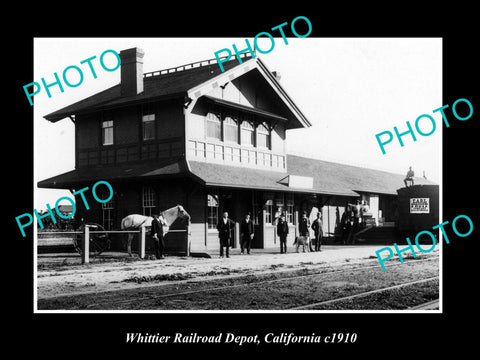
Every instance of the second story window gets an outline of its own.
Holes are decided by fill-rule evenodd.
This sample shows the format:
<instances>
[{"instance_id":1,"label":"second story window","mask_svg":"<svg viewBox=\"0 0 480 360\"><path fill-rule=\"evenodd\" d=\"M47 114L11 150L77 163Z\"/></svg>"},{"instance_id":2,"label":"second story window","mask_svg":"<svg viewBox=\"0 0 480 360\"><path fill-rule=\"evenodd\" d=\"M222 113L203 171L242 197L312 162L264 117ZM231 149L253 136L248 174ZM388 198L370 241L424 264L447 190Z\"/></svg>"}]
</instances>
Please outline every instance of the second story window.
<instances>
[{"instance_id":1,"label":"second story window","mask_svg":"<svg viewBox=\"0 0 480 360\"><path fill-rule=\"evenodd\" d=\"M225 141L234 142L234 143L238 143L238 126L236 121L232 118L227 116L224 121L224 133Z\"/></svg>"},{"instance_id":2,"label":"second story window","mask_svg":"<svg viewBox=\"0 0 480 360\"><path fill-rule=\"evenodd\" d=\"M142 126L143 140L151 140L155 139L155 114L150 114L146 115L142 115Z\"/></svg>"},{"instance_id":3,"label":"second story window","mask_svg":"<svg viewBox=\"0 0 480 360\"><path fill-rule=\"evenodd\" d=\"M241 144L243 145L250 146L254 146L254 128L251 123L247 121L243 121L241 125Z\"/></svg>"},{"instance_id":4,"label":"second story window","mask_svg":"<svg viewBox=\"0 0 480 360\"><path fill-rule=\"evenodd\" d=\"M109 120L107 121L103 121L102 124L102 145L112 145L114 142L114 135L113 120Z\"/></svg>"},{"instance_id":5,"label":"second story window","mask_svg":"<svg viewBox=\"0 0 480 360\"><path fill-rule=\"evenodd\" d=\"M208 113L206 118L207 122L207 137L213 139L222 140L221 131L221 123L219 118L216 114L212 113Z\"/></svg>"},{"instance_id":6,"label":"second story window","mask_svg":"<svg viewBox=\"0 0 480 360\"><path fill-rule=\"evenodd\" d=\"M258 125L257 130L257 143L258 147L265 148L270 148L270 131L267 125L263 123Z\"/></svg>"}]
</instances>

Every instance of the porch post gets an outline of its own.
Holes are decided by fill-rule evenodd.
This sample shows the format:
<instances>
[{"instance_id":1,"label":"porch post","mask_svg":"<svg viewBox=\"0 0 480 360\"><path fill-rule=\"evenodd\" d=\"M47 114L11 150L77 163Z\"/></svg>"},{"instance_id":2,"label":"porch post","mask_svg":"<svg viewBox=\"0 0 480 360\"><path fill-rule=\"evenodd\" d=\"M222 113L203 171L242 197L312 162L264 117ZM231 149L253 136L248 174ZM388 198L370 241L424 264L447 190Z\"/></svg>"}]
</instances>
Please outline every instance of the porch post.
<instances>
[{"instance_id":1,"label":"porch post","mask_svg":"<svg viewBox=\"0 0 480 360\"><path fill-rule=\"evenodd\" d=\"M88 264L89 262L89 226L87 225L85 225L84 230L84 240L82 244L82 264Z\"/></svg>"},{"instance_id":2,"label":"porch post","mask_svg":"<svg viewBox=\"0 0 480 360\"><path fill-rule=\"evenodd\" d=\"M146 230L144 226L141 226L140 228L139 241L139 257L142 259L146 258L145 257L145 246Z\"/></svg>"},{"instance_id":3,"label":"porch post","mask_svg":"<svg viewBox=\"0 0 480 360\"><path fill-rule=\"evenodd\" d=\"M239 239L240 235L240 226L239 222L236 221L235 224L234 238L234 242L233 247L236 248L238 244L238 247L240 243Z\"/></svg>"},{"instance_id":4,"label":"porch post","mask_svg":"<svg viewBox=\"0 0 480 360\"><path fill-rule=\"evenodd\" d=\"M190 256L191 237L190 230L190 226L187 225L186 228L185 241L186 239L186 255L187 257Z\"/></svg>"}]
</instances>

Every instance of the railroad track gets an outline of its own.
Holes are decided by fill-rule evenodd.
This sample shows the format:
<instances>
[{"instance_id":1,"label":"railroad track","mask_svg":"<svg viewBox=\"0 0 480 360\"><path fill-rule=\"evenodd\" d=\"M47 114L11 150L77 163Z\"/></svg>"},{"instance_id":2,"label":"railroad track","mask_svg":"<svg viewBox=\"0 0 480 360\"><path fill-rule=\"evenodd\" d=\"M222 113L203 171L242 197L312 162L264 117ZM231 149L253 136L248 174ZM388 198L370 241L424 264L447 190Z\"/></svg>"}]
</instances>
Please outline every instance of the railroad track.
<instances>
[{"instance_id":1,"label":"railroad track","mask_svg":"<svg viewBox=\"0 0 480 360\"><path fill-rule=\"evenodd\" d=\"M364 297L401 288L432 281L439 279L439 276L437 276L428 278L387 287L373 290L353 295L348 296L315 303L290 308L290 310L302 310L331 304L337 302L346 301L362 297ZM438 300L434 300L423 304L418 306L407 308L412 310L416 310L428 308L428 306L436 302L438 305Z\"/></svg>"},{"instance_id":2,"label":"railroad track","mask_svg":"<svg viewBox=\"0 0 480 360\"><path fill-rule=\"evenodd\" d=\"M178 291L162 294L145 295L123 300L115 301L116 306L127 307L140 301L158 300L179 297L183 297L203 293L228 291L236 288L249 287L288 281L305 278L320 277L327 277L332 275L336 275L350 271L358 271L378 268L378 264L375 260L375 265L342 267L341 269L335 269L331 271L327 271L296 275L272 279L254 281L230 285L226 284L224 285L192 290ZM408 286L415 284L434 280L440 278L437 276L432 278L424 279L366 292L359 294L352 295L352 298L367 296L377 293ZM404 266L409 263L414 264L436 260L439 256L435 256L424 259L412 260L408 260L404 263L392 264L389 266ZM176 285L191 283L196 283L213 282L223 280L216 278L214 279L201 279L200 281L193 279L176 282ZM321 305L322 301L317 303L309 304L298 307L291 308L291 310L300 310ZM96 302L88 304L87 309L98 307L101 303ZM232 279L239 279L248 277L253 275L237 275L229 278ZM348 296L344 298L334 299L326 301L332 303L336 301L347 300ZM283 271L284 273L297 272L302 270L291 270ZM158 284L149 285L148 287L163 286ZM270 273L278 276L281 272Z\"/></svg>"},{"instance_id":3,"label":"railroad track","mask_svg":"<svg viewBox=\"0 0 480 360\"><path fill-rule=\"evenodd\" d=\"M296 268L287 269L265 270L255 271L254 273L244 274L214 275L216 277L205 276L201 275L197 278L191 278L183 280L177 280L158 282L154 280L150 283L142 283L141 289L146 289L150 287L158 287L180 285L193 283L212 282L222 280L231 280L251 277L287 274L308 271L324 270L329 266L321 265L302 269ZM297 277L313 276L317 274L330 274L346 272L350 270L361 270L379 267L377 259L369 261L359 261L343 264L341 269L337 269L330 271L315 272L296 276ZM80 291L62 295L49 295L38 298L44 300L66 297L72 297L91 294L100 295L104 293L117 292L123 289L115 289ZM285 277L285 278L269 280L261 280L255 283L259 284L277 281L284 281L293 277ZM435 260L439 258L438 254L424 259L413 260L418 262ZM243 286L248 284L242 284L240 285L232 285L231 287ZM124 289L127 290L133 287L140 288L133 285ZM402 265L401 263L392 264L392 266ZM355 267L360 264L364 264L367 266ZM230 285L223 285L224 288L228 288ZM129 281L136 285L134 280ZM208 291L207 288L201 291ZM253 286L254 282L249 283ZM89 270L90 273L95 270ZM407 259L406 262L412 261ZM218 289L216 287L211 290ZM176 295L171 293L171 296Z\"/></svg>"},{"instance_id":4,"label":"railroad track","mask_svg":"<svg viewBox=\"0 0 480 360\"><path fill-rule=\"evenodd\" d=\"M415 306L408 308L408 310L430 310L439 309L439 299L434 299L434 300Z\"/></svg>"}]
</instances>

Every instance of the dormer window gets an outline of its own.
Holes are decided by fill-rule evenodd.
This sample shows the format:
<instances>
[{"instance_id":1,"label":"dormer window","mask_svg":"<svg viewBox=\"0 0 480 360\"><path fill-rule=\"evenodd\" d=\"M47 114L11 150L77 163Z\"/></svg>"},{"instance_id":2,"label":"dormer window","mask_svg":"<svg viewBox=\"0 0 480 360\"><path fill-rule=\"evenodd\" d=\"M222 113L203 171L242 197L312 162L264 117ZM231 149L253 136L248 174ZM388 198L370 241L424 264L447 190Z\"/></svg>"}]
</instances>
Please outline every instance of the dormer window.
<instances>
[{"instance_id":1,"label":"dormer window","mask_svg":"<svg viewBox=\"0 0 480 360\"><path fill-rule=\"evenodd\" d=\"M224 133L225 141L236 143L238 144L238 126L236 121L231 117L227 116L224 120Z\"/></svg>"},{"instance_id":2,"label":"dormer window","mask_svg":"<svg viewBox=\"0 0 480 360\"><path fill-rule=\"evenodd\" d=\"M241 144L245 146L254 146L254 138L255 138L253 125L248 121L243 121L241 125Z\"/></svg>"},{"instance_id":3,"label":"dormer window","mask_svg":"<svg viewBox=\"0 0 480 360\"><path fill-rule=\"evenodd\" d=\"M216 114L208 112L207 117L207 137L213 139L221 140L222 139L221 134L221 122L219 118Z\"/></svg>"},{"instance_id":4,"label":"dormer window","mask_svg":"<svg viewBox=\"0 0 480 360\"><path fill-rule=\"evenodd\" d=\"M263 123L262 123L258 125L257 130L257 147L270 149L270 131L267 124Z\"/></svg>"}]
</instances>

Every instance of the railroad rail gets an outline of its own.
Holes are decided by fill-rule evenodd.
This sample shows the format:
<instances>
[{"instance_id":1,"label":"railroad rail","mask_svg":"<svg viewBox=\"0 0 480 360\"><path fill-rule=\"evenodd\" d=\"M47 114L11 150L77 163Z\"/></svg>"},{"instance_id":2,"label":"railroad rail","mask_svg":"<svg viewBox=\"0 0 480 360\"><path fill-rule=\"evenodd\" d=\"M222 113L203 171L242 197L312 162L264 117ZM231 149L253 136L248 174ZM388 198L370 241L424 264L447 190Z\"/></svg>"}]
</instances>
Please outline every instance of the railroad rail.
<instances>
[{"instance_id":1,"label":"railroad rail","mask_svg":"<svg viewBox=\"0 0 480 360\"><path fill-rule=\"evenodd\" d=\"M434 277L432 277L415 281L413 281L392 286L373 290L357 294L339 298L323 301L291 308L291 310L302 310L324 305L332 304L332 303L349 300L361 297L370 296L370 295L392 290L414 285L431 281L439 279L439 275Z\"/></svg>"},{"instance_id":2,"label":"railroad rail","mask_svg":"<svg viewBox=\"0 0 480 360\"><path fill-rule=\"evenodd\" d=\"M174 286L190 283L194 283L211 282L221 280L230 280L249 277L253 276L273 274L278 275L305 271L305 268L291 268L293 269L276 270L273 272L269 270L258 271L254 274L243 274L217 275L213 278L209 277L192 278L183 280L165 281L160 283L154 282L146 284L142 284L141 289L152 287ZM356 267L353 265L365 264L365 261L350 262L346 265L343 265L342 269L338 269L330 271L318 272L313 273L268 280L263 280L246 284L226 285L219 287L204 289L197 291L189 291L182 294L187 295L193 293L227 288L232 287L236 287L274 282L286 281L293 278L300 278L341 273L353 270L363 270L378 267L378 260L371 260L370 262L376 264L360 267ZM69 294L61 295L44 296L42 299L49 299L61 297L67 297L92 294L99 294L119 291L119 289L113 289L99 290L97 289L89 291L75 292ZM414 260L416 262L431 261L439 258L438 255L422 259ZM321 265L314 267L310 267L309 270L325 269L326 265ZM403 264L399 263L397 264L392 264L392 266L398 266ZM168 296L173 296L181 293L173 293ZM413 260L407 260L406 263L413 261ZM87 272L94 272L94 270L90 270Z\"/></svg>"},{"instance_id":3,"label":"railroad rail","mask_svg":"<svg viewBox=\"0 0 480 360\"><path fill-rule=\"evenodd\" d=\"M361 266L362 267L349 266L348 268L336 269L329 271L317 272L309 274L304 274L266 280L254 281L246 283L210 287L202 289L179 291L163 294L157 294L150 296L142 296L142 301L149 300L169 298L180 296L185 296L202 293L223 291L236 288L256 286L266 284L304 278L322 276L326 277L335 274L343 273L354 270L364 270L374 268L378 268L378 264L375 261L375 265ZM244 278L252 275L237 275L219 278L190 279L172 282L167 282L163 284L150 284L140 287L143 289L153 287L159 287L171 285L178 285L197 282L201 282L216 281L226 279ZM380 292L413 285L413 284L431 281L439 278L439 276L428 278L380 289L373 290L350 296L353 298L365 296ZM334 299L323 302L314 303L292 308L286 310L300 310L318 306L324 303L329 303L348 299L350 297L341 297L343 298ZM130 299L117 301L116 304L127 305L139 302L139 298ZM407 260L406 263L416 263L435 260L440 256L435 256L424 259L414 260ZM280 272L274 272L276 274L302 271L298 269L293 270L287 270ZM100 305L99 303L92 303L86 308L91 308ZM406 266L400 262L399 264L392 264L392 266ZM103 292L94 291L94 293L98 295ZM75 295L65 295L59 297L69 297ZM115 291L123 291L116 289ZM104 292L112 292L112 290Z\"/></svg>"},{"instance_id":4,"label":"railroad rail","mask_svg":"<svg viewBox=\"0 0 480 360\"><path fill-rule=\"evenodd\" d=\"M419 305L408 308L408 310L429 310L438 309L440 305L439 304L439 299L436 299L429 301Z\"/></svg>"}]
</instances>

